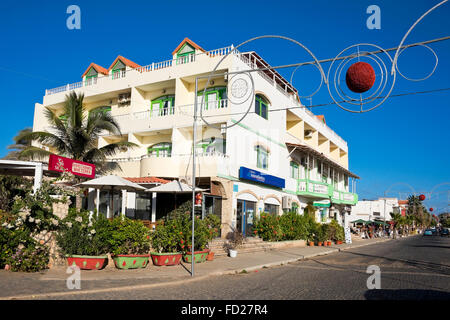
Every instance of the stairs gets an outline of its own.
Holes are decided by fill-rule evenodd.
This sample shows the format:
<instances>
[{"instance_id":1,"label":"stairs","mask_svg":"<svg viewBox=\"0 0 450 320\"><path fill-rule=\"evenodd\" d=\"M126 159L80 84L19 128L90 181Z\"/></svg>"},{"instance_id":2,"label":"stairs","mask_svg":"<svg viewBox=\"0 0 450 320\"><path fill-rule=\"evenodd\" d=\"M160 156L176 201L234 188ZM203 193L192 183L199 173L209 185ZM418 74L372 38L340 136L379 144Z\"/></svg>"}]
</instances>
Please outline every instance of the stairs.
<instances>
[{"instance_id":1,"label":"stairs","mask_svg":"<svg viewBox=\"0 0 450 320\"><path fill-rule=\"evenodd\" d=\"M271 244L263 241L260 237L247 237L242 245L237 250L239 254L244 253L261 252L271 250ZM216 238L209 243L209 247L212 252L214 252L216 257L227 256L229 252L224 249L224 244L228 241L224 239Z\"/></svg>"}]
</instances>

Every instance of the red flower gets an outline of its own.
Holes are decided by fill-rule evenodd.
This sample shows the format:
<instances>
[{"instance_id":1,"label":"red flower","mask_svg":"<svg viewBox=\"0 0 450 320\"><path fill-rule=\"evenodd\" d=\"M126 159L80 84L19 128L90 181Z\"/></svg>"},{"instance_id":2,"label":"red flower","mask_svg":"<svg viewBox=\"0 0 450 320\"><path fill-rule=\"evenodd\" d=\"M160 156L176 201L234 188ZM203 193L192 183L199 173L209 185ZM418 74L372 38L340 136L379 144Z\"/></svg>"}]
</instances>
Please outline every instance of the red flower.
<instances>
[{"instance_id":1,"label":"red flower","mask_svg":"<svg viewBox=\"0 0 450 320\"><path fill-rule=\"evenodd\" d=\"M182 238L180 242L181 242L182 245L184 242L184 240Z\"/></svg>"}]
</instances>

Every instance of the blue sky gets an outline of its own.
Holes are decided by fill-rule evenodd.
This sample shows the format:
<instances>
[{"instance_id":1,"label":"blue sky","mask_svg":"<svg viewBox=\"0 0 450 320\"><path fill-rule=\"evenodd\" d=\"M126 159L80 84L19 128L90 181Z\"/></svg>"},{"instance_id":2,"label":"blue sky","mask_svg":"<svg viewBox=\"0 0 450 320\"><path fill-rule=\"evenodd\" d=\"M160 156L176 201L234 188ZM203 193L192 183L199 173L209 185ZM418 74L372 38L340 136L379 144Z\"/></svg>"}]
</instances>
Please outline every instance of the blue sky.
<instances>
[{"instance_id":1,"label":"blue sky","mask_svg":"<svg viewBox=\"0 0 450 320\"><path fill-rule=\"evenodd\" d=\"M0 89L4 113L1 119L0 158L7 153L6 146L12 143L12 137L22 128L32 126L34 103L41 102L46 89L78 81L91 61L108 68L118 53L142 65L169 59L172 51L184 37L188 37L207 50L240 43L252 37L269 34L288 36L304 44L320 59L332 58L347 46L358 43L373 43L385 48L396 47L413 21L439 1L369 1L364 0L330 1L172 1L109 1L28 1L0 3L0 73ZM435 212L445 211L450 200L446 190L450 189L449 159L450 159L448 122L450 117L449 100L450 90L438 93L390 98L376 110L362 114L348 113L333 105L312 109L317 114L324 114L328 125L348 142L350 169L362 178L357 187L360 198L377 198L391 187L388 196L405 196L411 187L418 192L428 192L441 183L448 183L436 189L439 193L425 204L435 208ZM424 82L411 82L399 77L392 94L450 87L450 40L430 45L439 55L439 65L434 75ZM277 40L263 40L252 44L247 49L254 49L272 65L309 61L309 57L302 51L288 43ZM450 32L450 2L435 11L418 25L407 39L408 43L447 36ZM423 77L433 68L433 56L423 48L415 48L404 52L399 62L402 72L412 77ZM300 92L310 93L318 83L318 75L305 67L293 81ZM67 6L75 4L81 8L81 30L70 30L66 28ZM373 3L381 8L381 30L368 30L366 8ZM312 99L312 105L331 102L325 86ZM326 72L329 65L323 65Z\"/></svg>"}]
</instances>

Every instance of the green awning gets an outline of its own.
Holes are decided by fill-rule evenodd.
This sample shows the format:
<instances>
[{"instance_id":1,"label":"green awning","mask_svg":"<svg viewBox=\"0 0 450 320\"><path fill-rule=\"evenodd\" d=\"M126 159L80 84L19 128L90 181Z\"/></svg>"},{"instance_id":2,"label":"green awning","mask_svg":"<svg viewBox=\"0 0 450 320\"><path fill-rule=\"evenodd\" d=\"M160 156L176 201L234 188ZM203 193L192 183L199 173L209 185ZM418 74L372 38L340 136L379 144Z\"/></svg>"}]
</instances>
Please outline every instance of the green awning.
<instances>
[{"instance_id":1,"label":"green awning","mask_svg":"<svg viewBox=\"0 0 450 320\"><path fill-rule=\"evenodd\" d=\"M362 219L357 219L359 220L351 221L351 223L366 223L366 221Z\"/></svg>"}]
</instances>

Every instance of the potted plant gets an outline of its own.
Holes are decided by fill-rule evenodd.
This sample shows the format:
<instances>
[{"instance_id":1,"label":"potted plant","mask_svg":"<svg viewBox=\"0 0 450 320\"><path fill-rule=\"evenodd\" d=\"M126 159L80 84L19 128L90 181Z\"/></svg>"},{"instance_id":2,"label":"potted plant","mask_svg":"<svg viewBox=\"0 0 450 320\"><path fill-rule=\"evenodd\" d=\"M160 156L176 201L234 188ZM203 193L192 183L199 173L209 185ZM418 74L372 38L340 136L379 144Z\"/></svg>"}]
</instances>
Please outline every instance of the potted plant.
<instances>
[{"instance_id":1,"label":"potted plant","mask_svg":"<svg viewBox=\"0 0 450 320\"><path fill-rule=\"evenodd\" d=\"M325 227L324 229L323 225L321 225L317 227L316 234L316 238L318 246L322 246L323 243L325 246L325 243L324 243L327 239L327 234L325 232Z\"/></svg>"},{"instance_id":2,"label":"potted plant","mask_svg":"<svg viewBox=\"0 0 450 320\"><path fill-rule=\"evenodd\" d=\"M66 217L61 222L56 236L56 240L60 253L67 259L68 265L77 265L80 269L91 270L99 270L104 268L108 263L108 258L107 254L111 248L108 243L109 235L109 222L103 215L93 215L90 219L88 211L79 212L75 209L71 209Z\"/></svg>"},{"instance_id":3,"label":"potted plant","mask_svg":"<svg viewBox=\"0 0 450 320\"><path fill-rule=\"evenodd\" d=\"M243 234L238 230L235 229L227 235L228 242L225 245L226 249L228 249L229 255L231 258L235 258L237 255L237 249L243 244L244 238Z\"/></svg>"},{"instance_id":4,"label":"potted plant","mask_svg":"<svg viewBox=\"0 0 450 320\"><path fill-rule=\"evenodd\" d=\"M194 262L197 263L205 262L208 255L210 251L207 247L208 242L211 240L211 235L208 228L205 220L200 219L200 217L196 215L194 225L195 223L194 230ZM192 263L192 235L191 226L190 228L183 233L186 234L185 243L187 243L187 249L183 256L183 261L188 263Z\"/></svg>"},{"instance_id":5,"label":"potted plant","mask_svg":"<svg viewBox=\"0 0 450 320\"><path fill-rule=\"evenodd\" d=\"M184 247L184 241L180 232L182 232L180 227L176 220L168 220L163 223L158 224L151 236L151 248L152 246L151 257L154 265L159 266L164 266L177 265L180 263L182 256L182 251Z\"/></svg>"},{"instance_id":6,"label":"potted plant","mask_svg":"<svg viewBox=\"0 0 450 320\"><path fill-rule=\"evenodd\" d=\"M111 230L111 234L108 242L111 248L111 254L116 267L120 269L126 269L145 268L147 265L149 260L150 240L150 231L142 222L121 216L120 216L110 220Z\"/></svg>"},{"instance_id":7,"label":"potted plant","mask_svg":"<svg viewBox=\"0 0 450 320\"><path fill-rule=\"evenodd\" d=\"M205 221L206 224L209 230L210 235L209 240L211 240L220 235L221 221L219 217L214 214L210 214L206 216ZM214 253L210 249L209 252L206 258L207 261L213 261L214 259Z\"/></svg>"}]
</instances>

